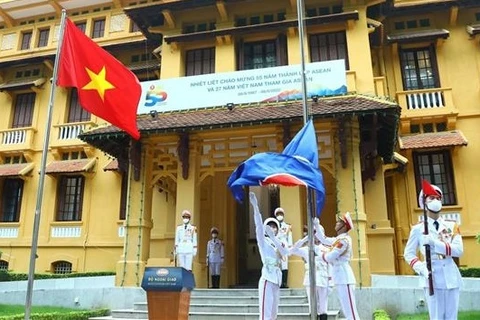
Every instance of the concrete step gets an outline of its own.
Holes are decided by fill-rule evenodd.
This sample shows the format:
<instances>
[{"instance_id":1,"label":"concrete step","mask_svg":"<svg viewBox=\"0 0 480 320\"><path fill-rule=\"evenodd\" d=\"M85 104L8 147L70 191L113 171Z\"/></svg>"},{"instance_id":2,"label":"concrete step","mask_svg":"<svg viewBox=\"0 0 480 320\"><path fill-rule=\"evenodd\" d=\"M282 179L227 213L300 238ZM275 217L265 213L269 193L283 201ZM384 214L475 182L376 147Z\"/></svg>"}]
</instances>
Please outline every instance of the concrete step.
<instances>
[{"instance_id":1,"label":"concrete step","mask_svg":"<svg viewBox=\"0 0 480 320\"><path fill-rule=\"evenodd\" d=\"M258 289L194 289L191 294L192 300L194 297L207 296L212 296L210 295L227 297L228 296L238 297L243 296L254 296L258 297ZM280 289L280 297L291 296L306 296L305 289Z\"/></svg>"}]
</instances>

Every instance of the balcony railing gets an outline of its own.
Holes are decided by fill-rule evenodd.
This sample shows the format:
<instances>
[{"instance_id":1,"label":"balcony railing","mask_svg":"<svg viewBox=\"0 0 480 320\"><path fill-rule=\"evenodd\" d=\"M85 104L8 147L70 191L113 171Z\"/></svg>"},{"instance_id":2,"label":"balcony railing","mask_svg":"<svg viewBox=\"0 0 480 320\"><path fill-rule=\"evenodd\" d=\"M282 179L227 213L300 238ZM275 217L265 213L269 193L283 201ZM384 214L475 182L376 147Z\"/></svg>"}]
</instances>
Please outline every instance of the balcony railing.
<instances>
[{"instance_id":1,"label":"balcony railing","mask_svg":"<svg viewBox=\"0 0 480 320\"><path fill-rule=\"evenodd\" d=\"M84 131L92 126L93 122L76 122L74 123L69 123L57 125L54 125L54 131L52 139L51 145L55 147L70 145L75 144L84 144L84 142L78 139L78 135Z\"/></svg>"},{"instance_id":2,"label":"balcony railing","mask_svg":"<svg viewBox=\"0 0 480 320\"><path fill-rule=\"evenodd\" d=\"M36 130L31 127L26 127L22 128L17 128L2 130L0 130L0 151L26 150L31 150L33 147L32 143L34 134Z\"/></svg>"},{"instance_id":3,"label":"balcony railing","mask_svg":"<svg viewBox=\"0 0 480 320\"><path fill-rule=\"evenodd\" d=\"M433 89L410 90L397 92L397 100L402 109L402 118L436 115L440 115L456 113L458 112L454 106L451 88L431 88Z\"/></svg>"},{"instance_id":4,"label":"balcony railing","mask_svg":"<svg viewBox=\"0 0 480 320\"><path fill-rule=\"evenodd\" d=\"M386 78L383 76L379 77L374 77L374 82L375 92L376 96L382 97L386 97L387 96L386 83Z\"/></svg>"},{"instance_id":5,"label":"balcony railing","mask_svg":"<svg viewBox=\"0 0 480 320\"><path fill-rule=\"evenodd\" d=\"M18 227L2 227L4 226L0 227L0 238L16 238L18 237L19 229Z\"/></svg>"}]
</instances>

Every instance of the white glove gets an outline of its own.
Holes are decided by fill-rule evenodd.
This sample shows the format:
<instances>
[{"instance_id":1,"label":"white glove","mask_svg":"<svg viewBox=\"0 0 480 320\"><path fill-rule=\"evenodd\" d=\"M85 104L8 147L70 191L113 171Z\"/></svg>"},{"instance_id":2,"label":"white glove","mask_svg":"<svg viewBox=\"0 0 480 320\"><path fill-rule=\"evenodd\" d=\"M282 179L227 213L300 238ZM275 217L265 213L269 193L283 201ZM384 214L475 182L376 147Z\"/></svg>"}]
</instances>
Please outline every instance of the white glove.
<instances>
[{"instance_id":1,"label":"white glove","mask_svg":"<svg viewBox=\"0 0 480 320\"><path fill-rule=\"evenodd\" d=\"M315 233L316 238L321 241L324 239L325 239L325 232L323 226L321 226L318 218L316 216L313 220L313 225Z\"/></svg>"},{"instance_id":2,"label":"white glove","mask_svg":"<svg viewBox=\"0 0 480 320\"><path fill-rule=\"evenodd\" d=\"M254 208L258 208L258 202L256 196L254 192L249 192L249 199L251 204Z\"/></svg>"},{"instance_id":3,"label":"white glove","mask_svg":"<svg viewBox=\"0 0 480 320\"><path fill-rule=\"evenodd\" d=\"M209 265L209 261L207 256L206 263L207 268Z\"/></svg>"},{"instance_id":4,"label":"white glove","mask_svg":"<svg viewBox=\"0 0 480 320\"><path fill-rule=\"evenodd\" d=\"M197 248L194 248L193 251L193 256L196 256L197 254Z\"/></svg>"},{"instance_id":5,"label":"white glove","mask_svg":"<svg viewBox=\"0 0 480 320\"><path fill-rule=\"evenodd\" d=\"M421 245L424 246L429 245L430 247L434 247L434 240L431 236L430 234L426 235L424 233L421 238Z\"/></svg>"},{"instance_id":6,"label":"white glove","mask_svg":"<svg viewBox=\"0 0 480 320\"><path fill-rule=\"evenodd\" d=\"M413 267L414 271L419 275L423 277L427 278L429 273L427 267L426 263L424 262L420 262L415 263Z\"/></svg>"}]
</instances>

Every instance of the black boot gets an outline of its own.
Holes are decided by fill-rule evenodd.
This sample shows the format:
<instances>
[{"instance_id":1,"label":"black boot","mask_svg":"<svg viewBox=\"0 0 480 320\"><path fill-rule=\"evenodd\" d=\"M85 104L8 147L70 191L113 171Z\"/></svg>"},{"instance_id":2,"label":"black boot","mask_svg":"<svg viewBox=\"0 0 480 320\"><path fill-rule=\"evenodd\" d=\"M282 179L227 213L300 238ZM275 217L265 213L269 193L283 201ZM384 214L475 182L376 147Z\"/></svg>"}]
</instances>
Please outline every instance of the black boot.
<instances>
[{"instance_id":1,"label":"black boot","mask_svg":"<svg viewBox=\"0 0 480 320\"><path fill-rule=\"evenodd\" d=\"M217 277L216 283L216 287L217 289L220 288L220 275L215 276Z\"/></svg>"},{"instance_id":2,"label":"black boot","mask_svg":"<svg viewBox=\"0 0 480 320\"><path fill-rule=\"evenodd\" d=\"M286 270L282 270L282 283L281 288L288 288L287 282L288 280L288 269Z\"/></svg>"},{"instance_id":3,"label":"black boot","mask_svg":"<svg viewBox=\"0 0 480 320\"><path fill-rule=\"evenodd\" d=\"M328 318L328 314L322 314L318 316L319 318L317 319L322 320L327 320Z\"/></svg>"},{"instance_id":4,"label":"black boot","mask_svg":"<svg viewBox=\"0 0 480 320\"><path fill-rule=\"evenodd\" d=\"M213 274L211 277L211 284L210 288L215 288L215 277Z\"/></svg>"}]
</instances>

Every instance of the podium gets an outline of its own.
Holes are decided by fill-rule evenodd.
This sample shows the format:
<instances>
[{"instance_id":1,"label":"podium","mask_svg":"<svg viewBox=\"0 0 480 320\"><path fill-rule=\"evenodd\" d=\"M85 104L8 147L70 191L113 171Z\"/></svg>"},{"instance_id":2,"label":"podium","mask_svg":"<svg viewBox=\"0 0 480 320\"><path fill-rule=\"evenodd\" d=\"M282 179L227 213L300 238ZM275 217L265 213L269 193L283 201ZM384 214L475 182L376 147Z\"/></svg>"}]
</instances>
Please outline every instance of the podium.
<instances>
[{"instance_id":1,"label":"podium","mask_svg":"<svg viewBox=\"0 0 480 320\"><path fill-rule=\"evenodd\" d=\"M174 319L183 320L188 320L191 290L195 287L195 282L193 273L183 268L175 267L146 267L141 286L147 293L148 320L170 320Z\"/></svg>"}]
</instances>

